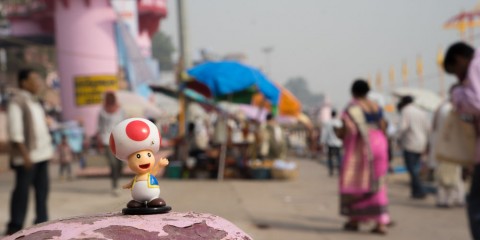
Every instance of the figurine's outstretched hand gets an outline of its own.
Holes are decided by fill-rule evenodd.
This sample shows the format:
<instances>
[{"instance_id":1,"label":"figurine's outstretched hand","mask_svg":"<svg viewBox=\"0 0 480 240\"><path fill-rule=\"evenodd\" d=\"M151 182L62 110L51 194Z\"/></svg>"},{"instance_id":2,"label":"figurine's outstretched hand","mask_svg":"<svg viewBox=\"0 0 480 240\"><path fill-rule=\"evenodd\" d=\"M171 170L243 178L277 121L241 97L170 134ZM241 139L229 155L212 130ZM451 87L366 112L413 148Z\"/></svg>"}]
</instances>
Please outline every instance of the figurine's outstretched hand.
<instances>
[{"instance_id":1,"label":"figurine's outstretched hand","mask_svg":"<svg viewBox=\"0 0 480 240\"><path fill-rule=\"evenodd\" d=\"M152 169L150 173L154 175L157 175L161 168L162 168L168 165L169 163L168 159L164 158L160 158L162 159L159 159L156 165Z\"/></svg>"},{"instance_id":2,"label":"figurine's outstretched hand","mask_svg":"<svg viewBox=\"0 0 480 240\"><path fill-rule=\"evenodd\" d=\"M164 167L168 165L169 164L169 160L165 158L161 158L159 161L158 165L161 167Z\"/></svg>"}]
</instances>

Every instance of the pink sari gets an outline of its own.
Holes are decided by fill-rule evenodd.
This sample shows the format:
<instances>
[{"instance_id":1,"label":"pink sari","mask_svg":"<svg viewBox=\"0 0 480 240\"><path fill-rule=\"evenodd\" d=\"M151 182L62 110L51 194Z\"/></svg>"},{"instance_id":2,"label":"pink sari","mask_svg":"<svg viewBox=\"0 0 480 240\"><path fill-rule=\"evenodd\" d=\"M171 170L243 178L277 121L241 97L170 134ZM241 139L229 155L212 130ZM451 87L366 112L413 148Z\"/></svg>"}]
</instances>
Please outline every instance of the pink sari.
<instances>
[{"instance_id":1,"label":"pink sari","mask_svg":"<svg viewBox=\"0 0 480 240\"><path fill-rule=\"evenodd\" d=\"M345 152L340 175L341 214L349 217L351 220L361 222L372 220L387 225L390 221L387 209L388 204L387 187L385 183L385 177L388 171L388 142L383 132L377 127L380 119L382 118L381 112L377 113L378 120L371 121L367 120L360 108L353 104L343 113L342 119L344 120L346 131L346 135L344 139L344 146ZM351 108L357 109L357 114L352 114Z\"/></svg>"}]
</instances>

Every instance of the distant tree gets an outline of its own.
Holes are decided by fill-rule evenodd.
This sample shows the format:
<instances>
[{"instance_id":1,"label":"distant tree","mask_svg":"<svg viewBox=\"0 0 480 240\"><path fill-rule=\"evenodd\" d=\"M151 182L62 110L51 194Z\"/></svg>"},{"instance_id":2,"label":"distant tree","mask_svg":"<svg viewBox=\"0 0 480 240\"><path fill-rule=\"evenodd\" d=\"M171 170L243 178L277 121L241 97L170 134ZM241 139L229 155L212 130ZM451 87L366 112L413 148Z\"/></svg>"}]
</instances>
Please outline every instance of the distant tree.
<instances>
[{"instance_id":1,"label":"distant tree","mask_svg":"<svg viewBox=\"0 0 480 240\"><path fill-rule=\"evenodd\" d=\"M152 43L152 53L153 57L159 61L160 69L160 70L169 71L173 70L174 66L173 60L172 59L172 55L175 51L175 49L171 40L171 37L160 31L153 36Z\"/></svg>"},{"instance_id":2,"label":"distant tree","mask_svg":"<svg viewBox=\"0 0 480 240\"><path fill-rule=\"evenodd\" d=\"M311 88L310 88L307 80L300 76L301 77L295 77L291 78L286 82L285 87L286 88L301 101L305 108L315 107L323 102L324 98L323 94L316 93L310 92Z\"/></svg>"},{"instance_id":3,"label":"distant tree","mask_svg":"<svg viewBox=\"0 0 480 240\"><path fill-rule=\"evenodd\" d=\"M290 78L285 85L285 87L291 91L294 95L300 96L304 94L310 95L310 91L308 87L308 82L302 77L292 77L294 78Z\"/></svg>"}]
</instances>

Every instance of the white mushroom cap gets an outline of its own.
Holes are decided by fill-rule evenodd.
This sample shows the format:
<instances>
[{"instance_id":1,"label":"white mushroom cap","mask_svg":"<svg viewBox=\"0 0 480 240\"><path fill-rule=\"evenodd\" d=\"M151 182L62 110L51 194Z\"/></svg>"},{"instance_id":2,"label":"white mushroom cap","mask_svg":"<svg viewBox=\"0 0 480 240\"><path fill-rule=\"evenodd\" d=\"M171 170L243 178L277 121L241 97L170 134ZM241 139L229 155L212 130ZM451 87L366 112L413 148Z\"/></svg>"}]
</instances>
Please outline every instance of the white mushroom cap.
<instances>
[{"instance_id":1,"label":"white mushroom cap","mask_svg":"<svg viewBox=\"0 0 480 240\"><path fill-rule=\"evenodd\" d=\"M112 131L110 137L110 149L115 156L120 160L127 161L130 155L136 152L144 150L151 150L154 154L158 152L161 144L161 137L158 128L149 120L141 118L129 118L116 125Z\"/></svg>"}]
</instances>

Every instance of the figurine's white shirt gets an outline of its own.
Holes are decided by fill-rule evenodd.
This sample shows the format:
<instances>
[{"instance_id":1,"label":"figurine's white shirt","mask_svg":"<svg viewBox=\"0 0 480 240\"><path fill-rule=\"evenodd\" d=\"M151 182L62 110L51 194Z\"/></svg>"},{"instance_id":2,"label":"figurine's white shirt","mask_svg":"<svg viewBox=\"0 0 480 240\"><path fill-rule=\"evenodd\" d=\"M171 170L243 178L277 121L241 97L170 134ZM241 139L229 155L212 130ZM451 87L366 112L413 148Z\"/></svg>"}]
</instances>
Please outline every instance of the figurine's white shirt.
<instances>
[{"instance_id":1,"label":"figurine's white shirt","mask_svg":"<svg viewBox=\"0 0 480 240\"><path fill-rule=\"evenodd\" d=\"M137 177L134 178L133 185L131 191L131 195L134 200L138 202L149 202L154 199L159 197L160 192L160 188L159 187L158 182L154 176L150 174L147 175L147 180L137 181Z\"/></svg>"}]
</instances>

